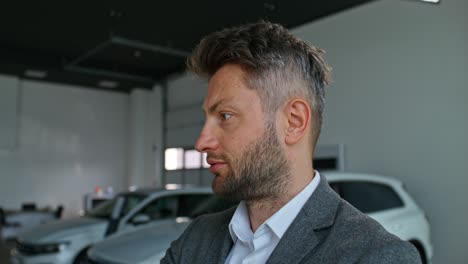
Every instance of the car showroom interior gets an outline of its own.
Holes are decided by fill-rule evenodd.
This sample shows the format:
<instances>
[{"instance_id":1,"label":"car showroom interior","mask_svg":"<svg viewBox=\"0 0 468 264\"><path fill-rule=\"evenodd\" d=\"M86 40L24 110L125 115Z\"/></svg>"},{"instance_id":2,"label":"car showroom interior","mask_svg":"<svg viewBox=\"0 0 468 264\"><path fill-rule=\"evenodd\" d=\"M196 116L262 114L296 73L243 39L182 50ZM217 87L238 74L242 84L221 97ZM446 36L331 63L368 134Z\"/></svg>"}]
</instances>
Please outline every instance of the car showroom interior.
<instances>
[{"instance_id":1,"label":"car showroom interior","mask_svg":"<svg viewBox=\"0 0 468 264\"><path fill-rule=\"evenodd\" d=\"M468 206L465 191L468 184L468 139L468 0L339 0L305 1L301 0L209 1L174 1L14 2L2 3L0 14L0 264L147 264L160 262L173 241L195 229L191 224L209 214L220 214L243 203L215 195L212 188L223 165L212 160L200 144L214 106L207 110L209 79L194 75L187 69L188 59L203 37L213 32L250 23L278 23L296 37L324 51L324 59L331 69L331 80L325 90L326 97L321 131L310 163L338 196L367 217L376 221L389 233L411 246L422 263L468 264L467 238ZM194 258L194 263L209 263L210 252L202 252L208 259ZM281 261L275 263L310 263ZM359 263L347 260L338 263ZM248 164L257 162L255 157Z\"/></svg>"}]
</instances>

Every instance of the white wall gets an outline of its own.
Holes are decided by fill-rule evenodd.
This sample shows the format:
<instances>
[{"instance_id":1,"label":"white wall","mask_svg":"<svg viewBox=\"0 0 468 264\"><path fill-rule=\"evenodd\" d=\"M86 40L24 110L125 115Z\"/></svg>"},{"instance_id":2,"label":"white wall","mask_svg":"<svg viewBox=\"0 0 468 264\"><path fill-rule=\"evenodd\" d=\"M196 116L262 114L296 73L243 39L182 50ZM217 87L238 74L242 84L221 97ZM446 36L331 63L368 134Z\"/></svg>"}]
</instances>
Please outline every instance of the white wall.
<instances>
[{"instance_id":1,"label":"white wall","mask_svg":"<svg viewBox=\"0 0 468 264\"><path fill-rule=\"evenodd\" d=\"M432 227L435 250L434 263L466 263L468 252L465 245L468 238L468 206L465 189L468 184L467 172L468 142L466 138L468 134L468 76L468 1L462 0L441 1L441 5L431 5L416 1L381 0L301 27L294 31L298 36L326 50L328 61L333 68L334 83L328 90L323 133L319 143L342 143L346 145L349 170L382 174L400 178L427 213Z\"/></svg>"},{"instance_id":2,"label":"white wall","mask_svg":"<svg viewBox=\"0 0 468 264\"><path fill-rule=\"evenodd\" d=\"M20 80L19 86L18 143L15 149L0 152L0 206L13 209L20 207L22 202L33 201L40 206L65 204L65 214L76 214L82 207L82 195L93 190L94 186L111 186L116 190L126 189L128 126L128 110L129 98L127 94L108 92L36 81Z\"/></svg>"}]
</instances>

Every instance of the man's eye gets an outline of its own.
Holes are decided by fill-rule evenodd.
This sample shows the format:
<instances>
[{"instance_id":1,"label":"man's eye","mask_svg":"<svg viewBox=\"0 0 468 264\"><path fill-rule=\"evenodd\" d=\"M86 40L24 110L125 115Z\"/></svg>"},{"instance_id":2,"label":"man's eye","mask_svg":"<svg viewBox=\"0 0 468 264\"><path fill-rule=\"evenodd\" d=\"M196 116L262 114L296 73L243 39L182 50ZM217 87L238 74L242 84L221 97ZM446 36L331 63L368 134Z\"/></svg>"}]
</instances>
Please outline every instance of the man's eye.
<instances>
[{"instance_id":1,"label":"man's eye","mask_svg":"<svg viewBox=\"0 0 468 264\"><path fill-rule=\"evenodd\" d=\"M223 120L229 120L232 116L232 114L225 113L221 113L221 116Z\"/></svg>"}]
</instances>

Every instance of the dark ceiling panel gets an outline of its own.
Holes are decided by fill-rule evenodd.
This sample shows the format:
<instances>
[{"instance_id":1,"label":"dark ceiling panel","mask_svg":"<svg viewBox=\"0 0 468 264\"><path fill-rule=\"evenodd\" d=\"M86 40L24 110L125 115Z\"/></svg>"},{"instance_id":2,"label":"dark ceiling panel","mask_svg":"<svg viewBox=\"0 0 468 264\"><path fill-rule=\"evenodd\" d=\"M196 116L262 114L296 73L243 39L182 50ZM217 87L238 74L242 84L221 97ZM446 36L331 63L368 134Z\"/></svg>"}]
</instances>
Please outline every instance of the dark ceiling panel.
<instances>
[{"instance_id":1,"label":"dark ceiling panel","mask_svg":"<svg viewBox=\"0 0 468 264\"><path fill-rule=\"evenodd\" d=\"M47 80L81 84L97 87L96 83L103 79L111 79L119 82L120 91L127 91L135 86L151 87L152 82L160 80L166 76L184 70L185 56L126 45L122 45L111 42L112 38L116 36L153 47L179 51L183 54L189 54L200 38L210 32L229 26L265 19L282 24L289 28L294 27L367 2L372 0L332 0L312 1L294 0L282 1L278 0L258 1L241 0L237 1L149 1L142 2L102 0L104 1L31 1L27 2L13 1L3 3L0 12L0 72L11 74L22 75L25 69L33 68L55 73L47 75ZM104 43L111 44L80 61L75 62ZM144 81L128 78L130 76L143 77Z\"/></svg>"},{"instance_id":2,"label":"dark ceiling panel","mask_svg":"<svg viewBox=\"0 0 468 264\"><path fill-rule=\"evenodd\" d=\"M137 75L147 76L149 78L158 76L160 72L166 74L172 70L176 69L185 62L185 57L178 57L169 55L162 53L149 51L116 44L114 44L109 46L93 56L80 63L81 66L93 68L109 69L118 72L125 72Z\"/></svg>"}]
</instances>

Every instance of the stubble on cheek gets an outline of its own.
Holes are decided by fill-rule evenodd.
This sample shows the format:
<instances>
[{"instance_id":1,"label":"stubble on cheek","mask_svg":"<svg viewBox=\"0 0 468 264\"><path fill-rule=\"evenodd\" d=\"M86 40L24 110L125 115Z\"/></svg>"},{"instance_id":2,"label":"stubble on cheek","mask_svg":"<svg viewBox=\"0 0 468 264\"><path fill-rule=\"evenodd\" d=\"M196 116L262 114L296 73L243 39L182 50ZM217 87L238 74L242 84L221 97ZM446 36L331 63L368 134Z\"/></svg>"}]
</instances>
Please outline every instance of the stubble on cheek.
<instances>
[{"instance_id":1,"label":"stubble on cheek","mask_svg":"<svg viewBox=\"0 0 468 264\"><path fill-rule=\"evenodd\" d=\"M229 177L232 177L232 169L228 158L224 156L220 157L220 158L226 162L222 169L218 172L214 173L214 177L212 181L212 188L215 193L222 193L226 187L230 180Z\"/></svg>"}]
</instances>

